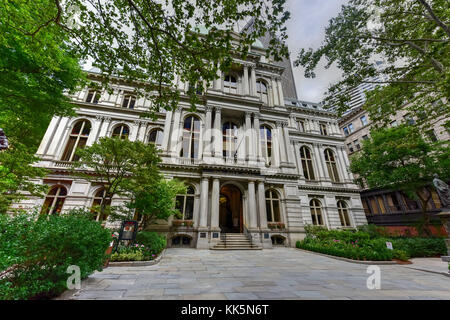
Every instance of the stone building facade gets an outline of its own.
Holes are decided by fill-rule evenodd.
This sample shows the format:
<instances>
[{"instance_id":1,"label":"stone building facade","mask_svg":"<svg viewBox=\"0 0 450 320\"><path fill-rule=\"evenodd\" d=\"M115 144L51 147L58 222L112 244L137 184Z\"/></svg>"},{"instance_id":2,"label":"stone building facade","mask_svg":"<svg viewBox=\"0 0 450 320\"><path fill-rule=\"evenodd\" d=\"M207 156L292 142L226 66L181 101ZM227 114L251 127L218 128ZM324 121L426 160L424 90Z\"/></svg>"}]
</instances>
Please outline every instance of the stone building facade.
<instances>
[{"instance_id":1,"label":"stone building facade","mask_svg":"<svg viewBox=\"0 0 450 320\"><path fill-rule=\"evenodd\" d=\"M50 170L48 177L38 182L52 186L46 199L31 198L17 205L23 207L45 207L47 213L60 213L75 207L89 207L98 202L103 187L70 175L69 168L71 161L76 161L74 149L91 145L101 137L119 136L156 144L161 150L161 170L167 179L176 178L186 182L188 193L177 197L177 207L183 215L183 221L192 221L192 225L184 226L172 218L150 228L168 235L168 245L210 248L219 241L222 233L244 233L254 243L266 248L278 245L295 246L295 242L305 237L304 226L312 224L322 225L328 228L350 228L367 223L358 188L348 170L349 162L345 149L345 139L340 131L335 114L322 109L319 104L307 103L284 97L281 77L285 69L264 58L265 48L256 44L245 61L235 58L232 69L210 85L203 97L204 105L199 105L195 112L190 111L190 104L184 93L188 89L186 84L178 80L175 85L182 95L177 110L157 113L157 120L140 117L151 106L148 100L133 96L134 85L116 79L112 94L83 88L70 97L76 106L76 117L53 117L37 153L42 160L37 164ZM100 80L99 74L90 71L89 75L92 80ZM127 199L115 198L112 205L120 204Z\"/></svg>"}]
</instances>

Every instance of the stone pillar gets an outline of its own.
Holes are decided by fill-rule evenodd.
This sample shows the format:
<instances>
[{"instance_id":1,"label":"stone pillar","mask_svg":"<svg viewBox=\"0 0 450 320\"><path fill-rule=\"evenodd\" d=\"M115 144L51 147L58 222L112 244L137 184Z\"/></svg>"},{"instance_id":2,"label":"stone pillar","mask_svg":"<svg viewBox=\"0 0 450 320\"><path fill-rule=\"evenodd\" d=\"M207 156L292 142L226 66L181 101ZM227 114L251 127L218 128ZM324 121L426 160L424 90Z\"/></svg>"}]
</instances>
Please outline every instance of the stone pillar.
<instances>
[{"instance_id":1,"label":"stone pillar","mask_svg":"<svg viewBox=\"0 0 450 320\"><path fill-rule=\"evenodd\" d=\"M248 184L248 203L249 215L248 213L249 221L248 225L250 231L256 229L257 227L257 216L256 205L255 186L255 182L253 181L249 181Z\"/></svg>"},{"instance_id":2,"label":"stone pillar","mask_svg":"<svg viewBox=\"0 0 450 320\"><path fill-rule=\"evenodd\" d=\"M221 107L215 107L214 131L214 157L218 159L222 159L223 151L223 141L222 134L221 113Z\"/></svg>"},{"instance_id":3,"label":"stone pillar","mask_svg":"<svg viewBox=\"0 0 450 320\"><path fill-rule=\"evenodd\" d=\"M262 156L261 144L260 139L260 128L259 115L258 113L254 113L254 127L255 139L254 141L256 145L255 144L256 152L256 158L258 162L264 162L264 160Z\"/></svg>"},{"instance_id":4,"label":"stone pillar","mask_svg":"<svg viewBox=\"0 0 450 320\"><path fill-rule=\"evenodd\" d=\"M219 68L217 71L217 76L218 78L214 80L213 87L216 90L221 91L222 89L222 72Z\"/></svg>"},{"instance_id":5,"label":"stone pillar","mask_svg":"<svg viewBox=\"0 0 450 320\"><path fill-rule=\"evenodd\" d=\"M52 158L55 159L59 160L60 150L65 147L65 143L64 143L67 133L70 128L69 125L69 120L71 120L67 117L63 117L60 122L55 133L54 139L53 139L51 144L48 149L47 155Z\"/></svg>"},{"instance_id":6,"label":"stone pillar","mask_svg":"<svg viewBox=\"0 0 450 320\"><path fill-rule=\"evenodd\" d=\"M278 134L278 138L280 149L280 153L281 165L283 165L287 163L287 157L286 146L283 133L282 123L281 121L277 121L276 123Z\"/></svg>"},{"instance_id":7,"label":"stone pillar","mask_svg":"<svg viewBox=\"0 0 450 320\"><path fill-rule=\"evenodd\" d=\"M180 107L176 109L171 126L172 126L171 136L170 143L171 156L173 157L177 157L178 142L180 134L179 129L179 125L181 116L182 108Z\"/></svg>"},{"instance_id":8,"label":"stone pillar","mask_svg":"<svg viewBox=\"0 0 450 320\"><path fill-rule=\"evenodd\" d=\"M324 164L321 157L319 147L317 144L313 144L314 160L315 158L316 164L317 169L318 167L319 180L324 180L327 176L328 178L328 172L326 168L324 168ZM325 172L326 170L326 174Z\"/></svg>"},{"instance_id":9,"label":"stone pillar","mask_svg":"<svg viewBox=\"0 0 450 320\"><path fill-rule=\"evenodd\" d=\"M246 112L245 117L245 127L246 133L247 157L247 161L255 161L254 150L254 143L252 137L252 133L251 116L252 112Z\"/></svg>"},{"instance_id":10,"label":"stone pillar","mask_svg":"<svg viewBox=\"0 0 450 320\"><path fill-rule=\"evenodd\" d=\"M346 162L344 156L343 152L342 147L337 147L336 151L337 157L336 161L337 160L339 160L340 167L342 168L342 172L344 181L347 182L349 182L353 179L350 179L349 174L347 169L348 167Z\"/></svg>"},{"instance_id":11,"label":"stone pillar","mask_svg":"<svg viewBox=\"0 0 450 320\"><path fill-rule=\"evenodd\" d=\"M251 69L251 94L252 96L256 96L257 95L256 84L256 74L255 67L257 66L252 66Z\"/></svg>"},{"instance_id":12,"label":"stone pillar","mask_svg":"<svg viewBox=\"0 0 450 320\"><path fill-rule=\"evenodd\" d=\"M139 120L135 120L131 126L130 131L131 131L130 133L129 140L132 141L136 141L137 139L138 133L140 122Z\"/></svg>"},{"instance_id":13,"label":"stone pillar","mask_svg":"<svg viewBox=\"0 0 450 320\"><path fill-rule=\"evenodd\" d=\"M212 190L211 201L211 231L220 231L219 226L219 208L220 186L220 180L217 178L213 178Z\"/></svg>"},{"instance_id":14,"label":"stone pillar","mask_svg":"<svg viewBox=\"0 0 450 320\"><path fill-rule=\"evenodd\" d=\"M106 137L108 134L109 127L111 122L111 117L103 117L103 122L100 128L97 139L104 137Z\"/></svg>"},{"instance_id":15,"label":"stone pillar","mask_svg":"<svg viewBox=\"0 0 450 320\"><path fill-rule=\"evenodd\" d=\"M211 157L211 143L212 123L212 107L208 106L206 108L206 112L205 129L204 133L203 154L203 158L207 158Z\"/></svg>"},{"instance_id":16,"label":"stone pillar","mask_svg":"<svg viewBox=\"0 0 450 320\"><path fill-rule=\"evenodd\" d=\"M278 93L279 97L280 105L283 106L284 106L284 96L282 86L281 78L277 78Z\"/></svg>"},{"instance_id":17,"label":"stone pillar","mask_svg":"<svg viewBox=\"0 0 450 320\"><path fill-rule=\"evenodd\" d=\"M294 156L291 146L288 127L288 122L284 122L283 125L283 131L284 139L286 147L287 159L290 164L294 164L295 163Z\"/></svg>"},{"instance_id":18,"label":"stone pillar","mask_svg":"<svg viewBox=\"0 0 450 320\"><path fill-rule=\"evenodd\" d=\"M53 117L48 127L44 136L36 153L37 155L42 156L46 154L53 141L55 137L55 133L59 126L59 124L62 118L59 116L53 116Z\"/></svg>"},{"instance_id":19,"label":"stone pillar","mask_svg":"<svg viewBox=\"0 0 450 320\"><path fill-rule=\"evenodd\" d=\"M162 146L163 152L168 152L170 146L169 142L172 125L171 124L173 112L171 111L167 111L166 114L164 126L163 135L163 142Z\"/></svg>"},{"instance_id":20,"label":"stone pillar","mask_svg":"<svg viewBox=\"0 0 450 320\"><path fill-rule=\"evenodd\" d=\"M207 249L209 246L209 242L208 231L209 229L207 225L208 221L208 211L209 205L208 201L209 195L208 177L203 177L201 181L200 207L198 232L197 247L199 249Z\"/></svg>"},{"instance_id":21,"label":"stone pillar","mask_svg":"<svg viewBox=\"0 0 450 320\"><path fill-rule=\"evenodd\" d=\"M103 120L101 116L96 116L96 118L90 131L88 139L86 143L86 146L92 146L95 142Z\"/></svg>"},{"instance_id":22,"label":"stone pillar","mask_svg":"<svg viewBox=\"0 0 450 320\"><path fill-rule=\"evenodd\" d=\"M268 230L267 223L266 200L265 199L265 188L264 183L265 182L261 181L259 182L258 183L258 195L257 193L258 199L258 204L259 218L260 224L259 226L262 231Z\"/></svg>"},{"instance_id":23,"label":"stone pillar","mask_svg":"<svg viewBox=\"0 0 450 320\"><path fill-rule=\"evenodd\" d=\"M273 101L273 105L276 106L280 105L278 91L278 85L275 78L272 78L271 80Z\"/></svg>"},{"instance_id":24,"label":"stone pillar","mask_svg":"<svg viewBox=\"0 0 450 320\"><path fill-rule=\"evenodd\" d=\"M140 121L140 126L137 138L138 141L144 142L144 143L148 141L148 137L146 136L147 128L148 123L145 121ZM163 133L163 139L164 137L164 131Z\"/></svg>"},{"instance_id":25,"label":"stone pillar","mask_svg":"<svg viewBox=\"0 0 450 320\"><path fill-rule=\"evenodd\" d=\"M269 107L273 107L274 105L274 92L272 84L273 82L273 77L270 82L268 84L268 105Z\"/></svg>"},{"instance_id":26,"label":"stone pillar","mask_svg":"<svg viewBox=\"0 0 450 320\"><path fill-rule=\"evenodd\" d=\"M245 65L244 63L243 70L244 74L243 81L243 94L245 95L249 95L249 84L248 69L248 65Z\"/></svg>"}]
</instances>

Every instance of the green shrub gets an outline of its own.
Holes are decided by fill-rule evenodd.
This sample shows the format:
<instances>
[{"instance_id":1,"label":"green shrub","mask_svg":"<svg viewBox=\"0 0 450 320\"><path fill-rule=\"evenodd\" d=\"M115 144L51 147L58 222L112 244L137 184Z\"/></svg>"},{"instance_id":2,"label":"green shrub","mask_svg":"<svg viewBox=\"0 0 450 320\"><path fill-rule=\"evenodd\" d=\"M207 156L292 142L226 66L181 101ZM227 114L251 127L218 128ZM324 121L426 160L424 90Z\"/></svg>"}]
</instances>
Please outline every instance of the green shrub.
<instances>
[{"instance_id":1,"label":"green shrub","mask_svg":"<svg viewBox=\"0 0 450 320\"><path fill-rule=\"evenodd\" d=\"M142 244L135 244L128 246L124 246L122 245L118 246L117 251L111 255L110 261L141 261L145 260L146 261L155 259L158 255L152 249Z\"/></svg>"},{"instance_id":2,"label":"green shrub","mask_svg":"<svg viewBox=\"0 0 450 320\"><path fill-rule=\"evenodd\" d=\"M106 258L105 252L111 240L110 232L98 223L89 219L87 213L74 212L68 215L54 216L45 216L36 214L20 214L12 217L5 215L0 215L0 273L5 275L0 281L0 299L41 299L53 297L67 289L66 281L70 274L66 273L68 266L75 265L80 266L81 278L85 278L95 270L100 270Z\"/></svg>"},{"instance_id":3,"label":"green shrub","mask_svg":"<svg viewBox=\"0 0 450 320\"><path fill-rule=\"evenodd\" d=\"M166 237L155 232L143 231L139 231L136 237L136 242L145 246L149 248L152 252L153 253L157 255L163 251L166 246Z\"/></svg>"},{"instance_id":4,"label":"green shrub","mask_svg":"<svg viewBox=\"0 0 450 320\"><path fill-rule=\"evenodd\" d=\"M393 244L394 249L404 250L410 257L432 257L436 256L445 255L447 250L444 238L415 238L399 238L390 240Z\"/></svg>"},{"instance_id":5,"label":"green shrub","mask_svg":"<svg viewBox=\"0 0 450 320\"><path fill-rule=\"evenodd\" d=\"M394 259L398 259L403 261L407 261L410 257L407 252L406 252L403 250L394 249L392 253L393 253L393 257Z\"/></svg>"}]
</instances>

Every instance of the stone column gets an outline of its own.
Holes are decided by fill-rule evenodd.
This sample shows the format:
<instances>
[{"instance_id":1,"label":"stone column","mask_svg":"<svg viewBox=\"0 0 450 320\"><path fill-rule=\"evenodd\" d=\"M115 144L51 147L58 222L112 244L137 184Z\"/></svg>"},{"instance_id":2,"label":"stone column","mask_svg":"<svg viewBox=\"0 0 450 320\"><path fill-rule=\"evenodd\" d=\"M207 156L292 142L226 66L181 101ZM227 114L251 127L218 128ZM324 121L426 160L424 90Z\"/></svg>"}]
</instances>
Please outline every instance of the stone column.
<instances>
[{"instance_id":1,"label":"stone column","mask_svg":"<svg viewBox=\"0 0 450 320\"><path fill-rule=\"evenodd\" d=\"M252 66L251 69L251 94L252 96L256 96L257 95L256 86L256 74L255 67L257 66Z\"/></svg>"},{"instance_id":2,"label":"stone column","mask_svg":"<svg viewBox=\"0 0 450 320\"><path fill-rule=\"evenodd\" d=\"M222 89L222 72L219 68L217 71L217 76L218 78L214 80L213 87L216 90L221 91Z\"/></svg>"},{"instance_id":3,"label":"stone column","mask_svg":"<svg viewBox=\"0 0 450 320\"><path fill-rule=\"evenodd\" d=\"M256 158L258 162L263 162L261 146L260 137L260 128L259 115L258 113L254 113L254 127L255 139L254 141L256 145L255 147L256 149Z\"/></svg>"},{"instance_id":4,"label":"stone column","mask_svg":"<svg viewBox=\"0 0 450 320\"><path fill-rule=\"evenodd\" d=\"M172 116L173 115L172 111L167 111L166 114L164 126L163 135L163 142L162 146L163 152L168 152L170 146L169 142L172 125L171 126Z\"/></svg>"},{"instance_id":5,"label":"stone column","mask_svg":"<svg viewBox=\"0 0 450 320\"><path fill-rule=\"evenodd\" d=\"M265 230L268 228L267 225L267 216L266 207L265 192L265 188L264 183L265 182L262 181L258 182L258 204L259 218L260 224L259 226L261 230Z\"/></svg>"},{"instance_id":6,"label":"stone column","mask_svg":"<svg viewBox=\"0 0 450 320\"><path fill-rule=\"evenodd\" d=\"M271 78L272 93L273 99L273 105L276 106L280 105L278 91L278 85L275 78Z\"/></svg>"},{"instance_id":7,"label":"stone column","mask_svg":"<svg viewBox=\"0 0 450 320\"><path fill-rule=\"evenodd\" d=\"M53 116L53 117L48 127L44 136L36 153L36 154L41 156L46 155L49 148L52 144L52 143L55 139L55 133L59 126L60 122L62 118L59 116Z\"/></svg>"},{"instance_id":8,"label":"stone column","mask_svg":"<svg viewBox=\"0 0 450 320\"><path fill-rule=\"evenodd\" d=\"M220 186L220 180L217 178L213 178L212 190L211 203L211 230L214 231L219 231L219 208Z\"/></svg>"},{"instance_id":9,"label":"stone column","mask_svg":"<svg viewBox=\"0 0 450 320\"><path fill-rule=\"evenodd\" d=\"M97 139L104 137L108 135L108 132L111 121L111 117L103 117L103 122L100 128Z\"/></svg>"},{"instance_id":10,"label":"stone column","mask_svg":"<svg viewBox=\"0 0 450 320\"><path fill-rule=\"evenodd\" d=\"M102 116L96 116L96 118L92 127L90 131L88 139L86 143L86 146L91 146L95 143L97 135L100 130L101 125L102 121L103 121Z\"/></svg>"},{"instance_id":11,"label":"stone column","mask_svg":"<svg viewBox=\"0 0 450 320\"><path fill-rule=\"evenodd\" d=\"M69 124L69 120L71 120L67 117L63 117L60 122L55 134L55 138L58 138L52 140L52 143L49 148L47 154L51 157L55 159L59 160L60 153L60 149L65 148L64 142L69 129L70 129Z\"/></svg>"},{"instance_id":12,"label":"stone column","mask_svg":"<svg viewBox=\"0 0 450 320\"><path fill-rule=\"evenodd\" d=\"M200 204L200 214L199 227L207 227L208 209L208 192L209 194L208 185L208 179L207 177L203 177L201 181L201 185Z\"/></svg>"},{"instance_id":13,"label":"stone column","mask_svg":"<svg viewBox=\"0 0 450 320\"><path fill-rule=\"evenodd\" d=\"M243 94L245 95L249 95L249 84L248 69L248 65L244 64L243 69L244 74L243 81Z\"/></svg>"},{"instance_id":14,"label":"stone column","mask_svg":"<svg viewBox=\"0 0 450 320\"><path fill-rule=\"evenodd\" d=\"M249 221L248 225L250 230L258 228L257 227L256 223L257 219L256 205L255 188L255 182L253 181L249 181L248 184L248 207L249 211L248 218L249 216Z\"/></svg>"},{"instance_id":15,"label":"stone column","mask_svg":"<svg viewBox=\"0 0 450 320\"><path fill-rule=\"evenodd\" d=\"M347 182L351 181L351 180L348 173L347 166L347 165L344 158L342 147L337 147L336 151L337 157L336 161L337 160L339 160L340 167L342 168L342 172L344 181Z\"/></svg>"},{"instance_id":16,"label":"stone column","mask_svg":"<svg viewBox=\"0 0 450 320\"><path fill-rule=\"evenodd\" d=\"M255 160L254 151L254 143L252 137L252 133L251 116L252 112L246 112L245 117L246 140L247 150L247 161L253 161Z\"/></svg>"},{"instance_id":17,"label":"stone column","mask_svg":"<svg viewBox=\"0 0 450 320\"><path fill-rule=\"evenodd\" d=\"M214 131L214 157L222 160L223 150L222 128L221 121L221 107L215 107Z\"/></svg>"},{"instance_id":18,"label":"stone column","mask_svg":"<svg viewBox=\"0 0 450 320\"><path fill-rule=\"evenodd\" d=\"M268 105L269 107L273 107L274 105L274 92L272 84L273 80L272 78L271 80L268 84Z\"/></svg>"},{"instance_id":19,"label":"stone column","mask_svg":"<svg viewBox=\"0 0 450 320\"><path fill-rule=\"evenodd\" d=\"M328 172L326 168L324 169L324 164L321 157L319 147L317 144L313 144L314 160L315 158L316 164L317 169L318 167L319 180L324 180L327 176L328 178ZM325 170L326 172L326 176L324 171Z\"/></svg>"},{"instance_id":20,"label":"stone column","mask_svg":"<svg viewBox=\"0 0 450 320\"><path fill-rule=\"evenodd\" d=\"M286 164L287 162L287 156L285 140L283 136L284 136L283 133L282 123L281 121L277 121L276 123L278 134L278 138L280 149L280 153L281 165Z\"/></svg>"},{"instance_id":21,"label":"stone column","mask_svg":"<svg viewBox=\"0 0 450 320\"><path fill-rule=\"evenodd\" d=\"M178 142L180 134L179 129L179 125L181 116L182 108L180 107L176 109L173 119L172 123L172 127L170 143L171 156L173 157L177 157Z\"/></svg>"},{"instance_id":22,"label":"stone column","mask_svg":"<svg viewBox=\"0 0 450 320\"><path fill-rule=\"evenodd\" d=\"M211 157L211 147L212 119L212 107L208 106L206 108L206 112L205 129L204 133L203 154L203 158L206 158Z\"/></svg>"},{"instance_id":23,"label":"stone column","mask_svg":"<svg viewBox=\"0 0 450 320\"><path fill-rule=\"evenodd\" d=\"M281 78L277 78L278 93L279 97L280 105L283 106L284 106L284 96L282 86Z\"/></svg>"},{"instance_id":24,"label":"stone column","mask_svg":"<svg viewBox=\"0 0 450 320\"><path fill-rule=\"evenodd\" d=\"M136 141L137 139L139 128L140 122L139 120L135 120L131 126L129 140L132 141Z\"/></svg>"},{"instance_id":25,"label":"stone column","mask_svg":"<svg viewBox=\"0 0 450 320\"><path fill-rule=\"evenodd\" d=\"M288 122L284 122L283 125L283 131L284 139L286 147L287 159L289 163L294 164L295 162L294 157L291 146L290 141L288 126Z\"/></svg>"},{"instance_id":26,"label":"stone column","mask_svg":"<svg viewBox=\"0 0 450 320\"><path fill-rule=\"evenodd\" d=\"M147 128L148 123L145 121L140 121L140 126L138 134L137 139L138 140L145 143L146 142L148 141L148 137L146 136ZM164 132L163 134L163 139L164 137Z\"/></svg>"}]
</instances>

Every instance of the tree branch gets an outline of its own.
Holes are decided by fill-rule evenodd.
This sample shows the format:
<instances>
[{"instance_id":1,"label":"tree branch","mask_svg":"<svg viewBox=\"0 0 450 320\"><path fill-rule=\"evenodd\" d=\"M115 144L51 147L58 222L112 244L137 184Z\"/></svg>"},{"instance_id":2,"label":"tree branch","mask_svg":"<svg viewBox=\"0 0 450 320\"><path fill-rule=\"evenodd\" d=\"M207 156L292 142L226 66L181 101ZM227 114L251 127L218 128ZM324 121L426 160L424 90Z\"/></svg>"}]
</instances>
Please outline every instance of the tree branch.
<instances>
[{"instance_id":1,"label":"tree branch","mask_svg":"<svg viewBox=\"0 0 450 320\"><path fill-rule=\"evenodd\" d=\"M448 26L441 20L436 16L433 10L429 4L424 0L418 0L425 8L430 15L434 22L444 30L448 36L449 38L450 36L450 27Z\"/></svg>"}]
</instances>

